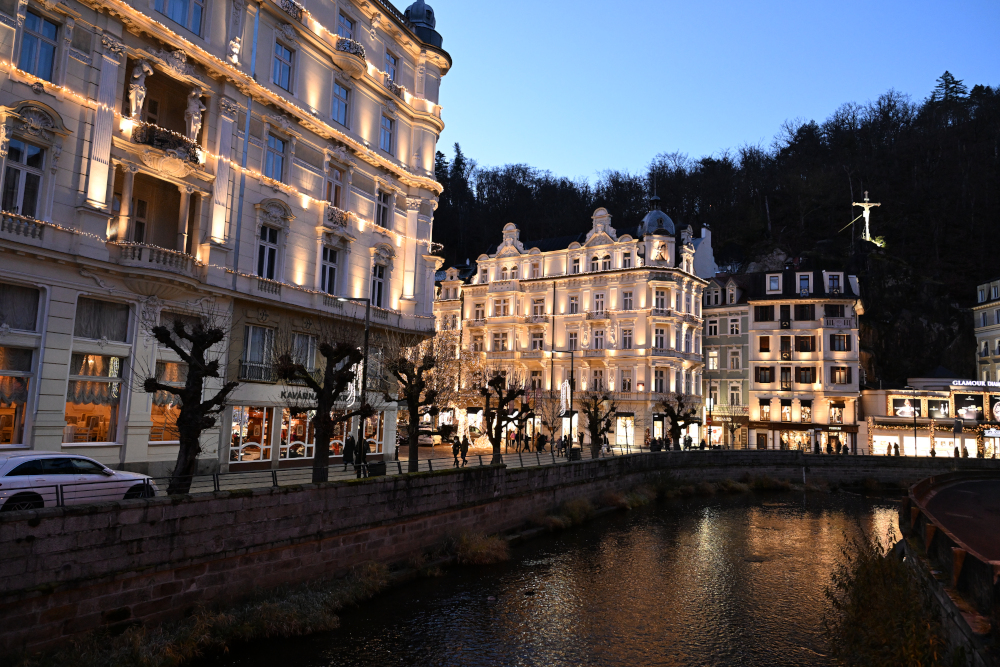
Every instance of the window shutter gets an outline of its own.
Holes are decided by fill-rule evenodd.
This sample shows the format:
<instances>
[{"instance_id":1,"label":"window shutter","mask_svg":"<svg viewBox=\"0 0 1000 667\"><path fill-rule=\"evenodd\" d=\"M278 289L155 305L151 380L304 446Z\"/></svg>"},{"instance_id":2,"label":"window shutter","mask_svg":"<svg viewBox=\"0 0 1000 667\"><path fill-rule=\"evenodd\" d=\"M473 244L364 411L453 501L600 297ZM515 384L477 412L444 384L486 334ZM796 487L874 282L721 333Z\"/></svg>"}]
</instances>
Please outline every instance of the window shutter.
<instances>
[{"instance_id":1,"label":"window shutter","mask_svg":"<svg viewBox=\"0 0 1000 667\"><path fill-rule=\"evenodd\" d=\"M755 382L760 382L760 367L755 367L754 370L754 378Z\"/></svg>"},{"instance_id":2,"label":"window shutter","mask_svg":"<svg viewBox=\"0 0 1000 667\"><path fill-rule=\"evenodd\" d=\"M847 367L846 372L846 380L847 384L851 384L853 380L852 379L852 367Z\"/></svg>"},{"instance_id":3,"label":"window shutter","mask_svg":"<svg viewBox=\"0 0 1000 667\"><path fill-rule=\"evenodd\" d=\"M829 350L833 352L836 348L835 347L835 334L830 334L829 337Z\"/></svg>"},{"instance_id":4,"label":"window shutter","mask_svg":"<svg viewBox=\"0 0 1000 667\"><path fill-rule=\"evenodd\" d=\"M846 350L851 352L852 348L852 335L848 334L846 338Z\"/></svg>"}]
</instances>

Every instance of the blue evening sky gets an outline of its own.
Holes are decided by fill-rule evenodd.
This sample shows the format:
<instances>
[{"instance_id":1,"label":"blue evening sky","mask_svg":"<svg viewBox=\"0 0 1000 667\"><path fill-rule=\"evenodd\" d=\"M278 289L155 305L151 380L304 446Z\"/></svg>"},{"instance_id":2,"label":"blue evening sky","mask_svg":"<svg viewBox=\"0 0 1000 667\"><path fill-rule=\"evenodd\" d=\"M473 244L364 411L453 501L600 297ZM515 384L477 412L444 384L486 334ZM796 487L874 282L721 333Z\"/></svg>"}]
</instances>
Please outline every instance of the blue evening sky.
<instances>
[{"instance_id":1,"label":"blue evening sky","mask_svg":"<svg viewBox=\"0 0 1000 667\"><path fill-rule=\"evenodd\" d=\"M502 1L430 0L454 67L442 83L441 101L446 128L438 147L450 157L455 141L482 166L521 162L564 176L594 178L603 169L643 170L658 152L682 151L695 158L747 143L770 145L784 120L824 120L842 103L871 101L892 87L918 101L929 95L937 79L946 69L967 84L1000 85L1000 3L996 0L796 0L691 0L680 2L637 0L506 0Z\"/></svg>"}]
</instances>

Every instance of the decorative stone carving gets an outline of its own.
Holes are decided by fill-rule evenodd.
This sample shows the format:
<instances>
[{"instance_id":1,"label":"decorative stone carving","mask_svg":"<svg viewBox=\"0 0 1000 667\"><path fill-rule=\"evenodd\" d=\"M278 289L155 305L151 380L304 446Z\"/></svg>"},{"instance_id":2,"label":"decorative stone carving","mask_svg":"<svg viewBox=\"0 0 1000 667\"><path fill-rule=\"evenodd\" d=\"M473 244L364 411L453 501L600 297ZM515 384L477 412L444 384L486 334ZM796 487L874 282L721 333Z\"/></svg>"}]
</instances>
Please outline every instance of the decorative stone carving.
<instances>
[{"instance_id":1,"label":"decorative stone carving","mask_svg":"<svg viewBox=\"0 0 1000 667\"><path fill-rule=\"evenodd\" d=\"M282 131L287 133L291 127L291 122L286 116L278 115L272 115L268 117L268 120L271 124L276 125L281 128Z\"/></svg>"},{"instance_id":2,"label":"decorative stone carving","mask_svg":"<svg viewBox=\"0 0 1000 667\"><path fill-rule=\"evenodd\" d=\"M374 263L385 266L390 264L395 255L394 251L390 245L383 243L381 243L372 249Z\"/></svg>"},{"instance_id":3,"label":"decorative stone carving","mask_svg":"<svg viewBox=\"0 0 1000 667\"><path fill-rule=\"evenodd\" d=\"M189 93L185 115L186 127L186 133L189 140L196 141L202 126L202 113L207 108L201 101L201 90L197 88L193 88Z\"/></svg>"},{"instance_id":4,"label":"decorative stone carving","mask_svg":"<svg viewBox=\"0 0 1000 667\"><path fill-rule=\"evenodd\" d=\"M239 58L241 47L241 37L235 37L229 42L227 50L227 60L234 65L239 65Z\"/></svg>"},{"instance_id":5,"label":"decorative stone carving","mask_svg":"<svg viewBox=\"0 0 1000 667\"><path fill-rule=\"evenodd\" d=\"M396 104L392 99L388 99L383 106L383 112L391 117L395 117L398 111L398 108Z\"/></svg>"},{"instance_id":6,"label":"decorative stone carving","mask_svg":"<svg viewBox=\"0 0 1000 667\"><path fill-rule=\"evenodd\" d=\"M371 18L369 34L372 40L375 40L377 36L376 29L381 25L382 19L382 14L378 12L374 12Z\"/></svg>"},{"instance_id":7,"label":"decorative stone carving","mask_svg":"<svg viewBox=\"0 0 1000 667\"><path fill-rule=\"evenodd\" d=\"M232 0L232 9L230 21L230 34L236 36L236 41L240 38L237 36L241 33L242 21L245 5L245 0Z\"/></svg>"},{"instance_id":8,"label":"decorative stone carving","mask_svg":"<svg viewBox=\"0 0 1000 667\"><path fill-rule=\"evenodd\" d=\"M182 50L178 50L169 52L161 48L159 51L152 55L156 58L162 61L171 74L181 77L184 76L194 76L193 66L187 60L187 54Z\"/></svg>"},{"instance_id":9,"label":"decorative stone carving","mask_svg":"<svg viewBox=\"0 0 1000 667\"><path fill-rule=\"evenodd\" d=\"M51 148L52 159L51 161L50 172L53 176L57 173L58 165L59 160L61 156L62 148L59 144L54 144Z\"/></svg>"},{"instance_id":10,"label":"decorative stone carving","mask_svg":"<svg viewBox=\"0 0 1000 667\"><path fill-rule=\"evenodd\" d=\"M164 304L159 297L152 295L140 300L139 317L140 315L140 325L144 333L147 345L151 338L152 329L158 326L160 313Z\"/></svg>"},{"instance_id":11,"label":"decorative stone carving","mask_svg":"<svg viewBox=\"0 0 1000 667\"><path fill-rule=\"evenodd\" d=\"M297 42L298 38L297 30L290 24L280 24L277 29L280 37L286 41Z\"/></svg>"},{"instance_id":12,"label":"decorative stone carving","mask_svg":"<svg viewBox=\"0 0 1000 667\"><path fill-rule=\"evenodd\" d=\"M230 120L235 120L238 118L239 106L235 101L227 97L221 97L219 100L219 107L221 115Z\"/></svg>"},{"instance_id":13,"label":"decorative stone carving","mask_svg":"<svg viewBox=\"0 0 1000 667\"><path fill-rule=\"evenodd\" d=\"M420 198L407 197L407 209L412 211L413 210L419 210L422 202Z\"/></svg>"},{"instance_id":14,"label":"decorative stone carving","mask_svg":"<svg viewBox=\"0 0 1000 667\"><path fill-rule=\"evenodd\" d=\"M125 47L123 43L115 37L106 33L102 35L101 42L105 52L115 56L116 59L120 61L125 54Z\"/></svg>"},{"instance_id":15,"label":"decorative stone carving","mask_svg":"<svg viewBox=\"0 0 1000 667\"><path fill-rule=\"evenodd\" d=\"M10 129L5 120L0 123L0 158L6 158L9 149Z\"/></svg>"},{"instance_id":16,"label":"decorative stone carving","mask_svg":"<svg viewBox=\"0 0 1000 667\"><path fill-rule=\"evenodd\" d=\"M40 81L36 81L30 85L32 89L36 94L40 94L44 92L44 84Z\"/></svg>"},{"instance_id":17,"label":"decorative stone carving","mask_svg":"<svg viewBox=\"0 0 1000 667\"><path fill-rule=\"evenodd\" d=\"M140 60L135 63L131 75L131 81L129 85L130 101L130 116L134 118L140 115L143 107L146 94L146 90L145 81L146 77L153 74L153 70L150 64L144 60Z\"/></svg>"},{"instance_id":18,"label":"decorative stone carving","mask_svg":"<svg viewBox=\"0 0 1000 667\"><path fill-rule=\"evenodd\" d=\"M26 107L21 111L18 129L20 132L39 137L47 141L51 140L51 132L56 126L51 116L44 111L36 107Z\"/></svg>"},{"instance_id":19,"label":"decorative stone carving","mask_svg":"<svg viewBox=\"0 0 1000 667\"><path fill-rule=\"evenodd\" d=\"M261 227L265 225L279 228L288 233L291 223L295 217L288 205L284 202L278 199L268 199L253 205L257 212L256 235L259 236Z\"/></svg>"},{"instance_id":20,"label":"decorative stone carving","mask_svg":"<svg viewBox=\"0 0 1000 667\"><path fill-rule=\"evenodd\" d=\"M329 224L339 227L347 227L349 223L350 215L348 212L332 205L328 205L326 219Z\"/></svg>"},{"instance_id":21,"label":"decorative stone carving","mask_svg":"<svg viewBox=\"0 0 1000 667\"><path fill-rule=\"evenodd\" d=\"M147 150L140 155L142 162L155 171L159 171L168 176L181 177L186 177L191 173L192 167L186 154L182 156L177 150L169 149L162 154L157 151Z\"/></svg>"}]
</instances>

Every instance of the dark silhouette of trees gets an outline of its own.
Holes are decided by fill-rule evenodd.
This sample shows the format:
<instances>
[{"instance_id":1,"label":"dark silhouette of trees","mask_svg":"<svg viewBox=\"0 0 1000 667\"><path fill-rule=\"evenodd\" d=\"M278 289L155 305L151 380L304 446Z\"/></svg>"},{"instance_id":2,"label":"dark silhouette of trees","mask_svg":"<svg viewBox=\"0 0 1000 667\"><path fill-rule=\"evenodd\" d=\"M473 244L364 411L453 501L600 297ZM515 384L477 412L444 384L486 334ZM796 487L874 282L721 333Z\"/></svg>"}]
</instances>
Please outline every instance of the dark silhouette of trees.
<instances>
[{"instance_id":1,"label":"dark silhouette of trees","mask_svg":"<svg viewBox=\"0 0 1000 667\"><path fill-rule=\"evenodd\" d=\"M593 458L598 458L603 441L603 436L611 431L614 419L618 409L617 403L612 399L610 394L606 392L589 391L584 393L580 398L581 411L587 422L590 439L591 450Z\"/></svg>"},{"instance_id":2,"label":"dark silhouette of trees","mask_svg":"<svg viewBox=\"0 0 1000 667\"><path fill-rule=\"evenodd\" d=\"M487 436L493 448L493 457L490 465L498 465L502 463L500 450L503 443L504 427L513 423L511 409L525 393L523 377L517 372L499 368L488 368L479 380L479 392L483 399L484 411L484 424Z\"/></svg>"},{"instance_id":3,"label":"dark silhouette of trees","mask_svg":"<svg viewBox=\"0 0 1000 667\"><path fill-rule=\"evenodd\" d=\"M660 411L664 413L670 422L669 432L671 436L673 447L679 449L681 445L681 433L687 426L700 422L698 416L700 404L697 396L679 393L675 393L660 401Z\"/></svg>"}]
</instances>

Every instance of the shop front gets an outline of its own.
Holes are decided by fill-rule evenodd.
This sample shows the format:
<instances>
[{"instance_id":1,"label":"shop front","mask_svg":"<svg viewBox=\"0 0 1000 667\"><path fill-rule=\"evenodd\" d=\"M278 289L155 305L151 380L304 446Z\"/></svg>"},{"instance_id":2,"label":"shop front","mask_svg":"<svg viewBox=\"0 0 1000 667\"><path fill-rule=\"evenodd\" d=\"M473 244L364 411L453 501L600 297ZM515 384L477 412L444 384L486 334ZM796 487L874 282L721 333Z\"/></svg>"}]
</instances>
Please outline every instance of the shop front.
<instances>
[{"instance_id":1,"label":"shop front","mask_svg":"<svg viewBox=\"0 0 1000 667\"><path fill-rule=\"evenodd\" d=\"M708 414L706 418L706 425L705 430L710 446L719 448L732 449L747 449L747 431L750 419L745 415L730 415Z\"/></svg>"}]
</instances>

